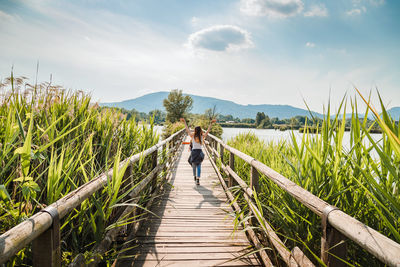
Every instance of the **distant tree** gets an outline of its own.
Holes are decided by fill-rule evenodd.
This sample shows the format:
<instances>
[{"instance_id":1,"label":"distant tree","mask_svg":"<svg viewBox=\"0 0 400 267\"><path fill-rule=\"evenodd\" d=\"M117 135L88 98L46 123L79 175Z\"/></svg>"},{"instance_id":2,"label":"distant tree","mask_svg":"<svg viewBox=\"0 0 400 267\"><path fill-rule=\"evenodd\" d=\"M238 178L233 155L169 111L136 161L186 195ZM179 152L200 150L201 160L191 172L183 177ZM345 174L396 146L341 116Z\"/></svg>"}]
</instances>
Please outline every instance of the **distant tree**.
<instances>
[{"instance_id":1,"label":"distant tree","mask_svg":"<svg viewBox=\"0 0 400 267\"><path fill-rule=\"evenodd\" d=\"M165 114L160 110L156 109L149 112L149 117L152 118L152 117L154 118L154 122L157 124L162 123L164 120L165 122Z\"/></svg>"},{"instance_id":2,"label":"distant tree","mask_svg":"<svg viewBox=\"0 0 400 267\"><path fill-rule=\"evenodd\" d=\"M140 121L141 120L146 120L148 118L146 113L137 111L137 110L133 108L132 110L127 110L123 108L122 107L121 112L127 115L127 120L132 119L134 118L136 122Z\"/></svg>"},{"instance_id":3,"label":"distant tree","mask_svg":"<svg viewBox=\"0 0 400 267\"><path fill-rule=\"evenodd\" d=\"M243 123L254 124L255 122L255 120L250 118L245 118L240 121Z\"/></svg>"},{"instance_id":4,"label":"distant tree","mask_svg":"<svg viewBox=\"0 0 400 267\"><path fill-rule=\"evenodd\" d=\"M299 124L298 120L294 117L293 116L290 120L290 126L292 127L300 125Z\"/></svg>"},{"instance_id":5,"label":"distant tree","mask_svg":"<svg viewBox=\"0 0 400 267\"><path fill-rule=\"evenodd\" d=\"M226 116L226 120L229 121L233 121L234 119L234 117L233 116L229 114L229 115Z\"/></svg>"},{"instance_id":6,"label":"distant tree","mask_svg":"<svg viewBox=\"0 0 400 267\"><path fill-rule=\"evenodd\" d=\"M224 115L218 114L217 119L218 117L218 121L236 121L234 120L238 119L237 117L236 119L231 115Z\"/></svg>"},{"instance_id":7,"label":"distant tree","mask_svg":"<svg viewBox=\"0 0 400 267\"><path fill-rule=\"evenodd\" d=\"M271 122L269 116L266 116L263 121L265 126L270 126L271 124Z\"/></svg>"},{"instance_id":8,"label":"distant tree","mask_svg":"<svg viewBox=\"0 0 400 267\"><path fill-rule=\"evenodd\" d=\"M216 110L216 105L214 105L213 108L207 109L204 114L205 118L206 119L211 121L212 119L216 119L218 115L217 111L216 113L217 108Z\"/></svg>"},{"instance_id":9,"label":"distant tree","mask_svg":"<svg viewBox=\"0 0 400 267\"><path fill-rule=\"evenodd\" d=\"M256 126L259 126L261 122L265 119L265 115L264 112L257 112L255 122Z\"/></svg>"},{"instance_id":10,"label":"distant tree","mask_svg":"<svg viewBox=\"0 0 400 267\"><path fill-rule=\"evenodd\" d=\"M272 126L269 116L266 116L260 123L257 127L258 128L263 129L267 129L272 128Z\"/></svg>"},{"instance_id":11,"label":"distant tree","mask_svg":"<svg viewBox=\"0 0 400 267\"><path fill-rule=\"evenodd\" d=\"M272 118L271 119L271 124L278 124L279 120L279 118L278 117L274 117Z\"/></svg>"},{"instance_id":12,"label":"distant tree","mask_svg":"<svg viewBox=\"0 0 400 267\"><path fill-rule=\"evenodd\" d=\"M299 123L303 125L305 123L306 117L307 116L302 116L298 115L294 117L296 118L296 119Z\"/></svg>"},{"instance_id":13,"label":"distant tree","mask_svg":"<svg viewBox=\"0 0 400 267\"><path fill-rule=\"evenodd\" d=\"M179 121L180 118L185 117L186 117L187 113L187 112L191 110L193 103L193 99L189 96L185 96L182 94L182 90L174 89L176 90L172 90L166 99L164 99L163 104L167 112L166 120L171 122L172 123Z\"/></svg>"}]
</instances>

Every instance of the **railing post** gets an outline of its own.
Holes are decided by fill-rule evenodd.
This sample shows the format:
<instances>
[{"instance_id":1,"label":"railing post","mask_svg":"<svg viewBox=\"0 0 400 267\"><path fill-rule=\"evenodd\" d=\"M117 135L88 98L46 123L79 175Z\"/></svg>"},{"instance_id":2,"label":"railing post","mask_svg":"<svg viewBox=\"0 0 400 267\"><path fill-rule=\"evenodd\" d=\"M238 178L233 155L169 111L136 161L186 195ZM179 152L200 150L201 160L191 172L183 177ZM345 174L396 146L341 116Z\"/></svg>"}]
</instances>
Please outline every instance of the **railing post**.
<instances>
[{"instance_id":1,"label":"railing post","mask_svg":"<svg viewBox=\"0 0 400 267\"><path fill-rule=\"evenodd\" d=\"M254 191L258 193L259 191L259 173L255 167L251 166L250 181L250 188Z\"/></svg>"},{"instance_id":2,"label":"railing post","mask_svg":"<svg viewBox=\"0 0 400 267\"><path fill-rule=\"evenodd\" d=\"M235 160L234 155L231 151L230 153L229 158L229 166L234 172L235 170ZM229 176L228 187L232 187L234 184L234 180L232 176L231 175Z\"/></svg>"},{"instance_id":3,"label":"railing post","mask_svg":"<svg viewBox=\"0 0 400 267\"><path fill-rule=\"evenodd\" d=\"M253 197L254 199L254 194L257 194L257 197L260 190L259 185L259 173L255 167L251 166L250 175L250 187L253 191ZM257 225L258 221L257 222L257 218L254 217L258 215L257 214L253 214L253 216L249 223L252 225Z\"/></svg>"},{"instance_id":4,"label":"railing post","mask_svg":"<svg viewBox=\"0 0 400 267\"><path fill-rule=\"evenodd\" d=\"M175 153L176 149L176 144L177 140L175 139L177 139L175 135L172 139L173 149Z\"/></svg>"},{"instance_id":5,"label":"railing post","mask_svg":"<svg viewBox=\"0 0 400 267\"><path fill-rule=\"evenodd\" d=\"M129 187L133 186L133 177L131 176L133 167L131 163L130 162L124 174L122 185L122 188L124 192L126 191L127 187ZM129 197L128 195L127 197Z\"/></svg>"},{"instance_id":6,"label":"railing post","mask_svg":"<svg viewBox=\"0 0 400 267\"><path fill-rule=\"evenodd\" d=\"M58 210L51 206L49 206L40 212L47 212L52 218L52 226L43 233L32 242L33 262L33 266L44 267L57 267L61 266L61 259L60 236L60 226Z\"/></svg>"},{"instance_id":7,"label":"railing post","mask_svg":"<svg viewBox=\"0 0 400 267\"><path fill-rule=\"evenodd\" d=\"M152 170L157 167L158 159L158 149L156 149L151 155L152 160L151 167ZM152 182L152 191L154 191L157 185L157 180L158 172L155 172L154 175Z\"/></svg>"},{"instance_id":8,"label":"railing post","mask_svg":"<svg viewBox=\"0 0 400 267\"><path fill-rule=\"evenodd\" d=\"M220 159L222 164L224 164L224 148L222 144L220 144Z\"/></svg>"},{"instance_id":9,"label":"railing post","mask_svg":"<svg viewBox=\"0 0 400 267\"><path fill-rule=\"evenodd\" d=\"M217 156L216 151L217 149L216 142L213 138L212 140L212 145L213 151L212 149L213 158L214 162L216 162Z\"/></svg>"},{"instance_id":10,"label":"railing post","mask_svg":"<svg viewBox=\"0 0 400 267\"><path fill-rule=\"evenodd\" d=\"M168 161L167 154L167 147L165 143L162 147L162 154L164 158L163 157L164 166L163 171L166 178L167 162Z\"/></svg>"},{"instance_id":11,"label":"railing post","mask_svg":"<svg viewBox=\"0 0 400 267\"><path fill-rule=\"evenodd\" d=\"M172 140L171 140L169 141L168 142L168 151L167 149L168 156L167 161L168 167L171 165L173 150L172 151L173 147L172 144Z\"/></svg>"},{"instance_id":12,"label":"railing post","mask_svg":"<svg viewBox=\"0 0 400 267\"><path fill-rule=\"evenodd\" d=\"M329 225L328 219L329 213L333 211L339 209L332 206L327 206L324 210L322 216L322 225L323 235L321 239L321 258L324 263L328 266L340 266L338 267L344 266L348 266L344 262L339 259L346 260L347 254L347 244L345 241L345 237L336 229Z\"/></svg>"},{"instance_id":13,"label":"railing post","mask_svg":"<svg viewBox=\"0 0 400 267\"><path fill-rule=\"evenodd\" d=\"M169 166L173 165L172 164L172 160L174 156L175 150L175 140L176 139L172 138L169 143L169 154L170 152L169 159Z\"/></svg>"}]
</instances>

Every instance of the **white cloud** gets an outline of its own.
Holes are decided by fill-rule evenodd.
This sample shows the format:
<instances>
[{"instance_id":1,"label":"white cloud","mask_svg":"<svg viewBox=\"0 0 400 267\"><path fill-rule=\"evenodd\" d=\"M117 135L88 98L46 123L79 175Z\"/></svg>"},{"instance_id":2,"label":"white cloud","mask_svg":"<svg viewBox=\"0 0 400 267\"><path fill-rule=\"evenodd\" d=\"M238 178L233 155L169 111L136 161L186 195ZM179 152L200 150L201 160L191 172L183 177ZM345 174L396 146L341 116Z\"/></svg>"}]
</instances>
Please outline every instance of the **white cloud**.
<instances>
[{"instance_id":1,"label":"white cloud","mask_svg":"<svg viewBox=\"0 0 400 267\"><path fill-rule=\"evenodd\" d=\"M183 31L177 33L169 28L158 28L143 24L136 19L104 10L73 6L66 8L64 4L59 7L51 2L43 8L44 20L25 16L15 22L0 22L0 78L9 75L11 66L14 65L15 76L23 75L34 78L36 62L40 62L38 81L46 80L52 72L54 84L61 84L67 88L92 90L93 99L105 102L127 100L147 93L174 88L181 88L186 93L222 98L245 104L287 104L304 107L302 96L306 99L312 109L318 111L327 99L330 85L334 90L333 103L340 102L350 81L362 88L370 88L371 80L375 80L380 88L384 88L390 98L395 100L400 99L397 86L398 77L394 68L389 69L382 67L382 71L360 69L356 71L348 64L342 64L337 68L331 65L337 61L351 58L350 50L346 55L346 50L328 51L332 56L326 59L328 63L321 62L317 67L307 65L314 61L309 58L300 65L279 55L256 53L209 53L204 57L193 56L192 52L181 48L187 33ZM250 35L245 31L246 27L236 28L248 37L229 44L229 48L252 46ZM363 66L377 65L382 61L374 62L367 58L358 63ZM309 45L301 43L311 50L314 39L310 37ZM210 25L217 25L221 22L215 18ZM199 38L210 38L205 35L197 34ZM199 24L206 20L201 17ZM310 57L318 57L311 52ZM320 48L318 41L315 47ZM221 43L226 45L227 39ZM187 23L192 19L188 16Z\"/></svg>"},{"instance_id":2,"label":"white cloud","mask_svg":"<svg viewBox=\"0 0 400 267\"><path fill-rule=\"evenodd\" d=\"M346 14L350 16L359 15L366 12L366 7L363 6L359 8L355 8L347 11Z\"/></svg>"},{"instance_id":3,"label":"white cloud","mask_svg":"<svg viewBox=\"0 0 400 267\"><path fill-rule=\"evenodd\" d=\"M14 21L19 18L19 16L13 15L8 14L1 10L0 11L0 21L6 22L4 21L10 21L10 22Z\"/></svg>"},{"instance_id":4,"label":"white cloud","mask_svg":"<svg viewBox=\"0 0 400 267\"><path fill-rule=\"evenodd\" d=\"M150 88L157 81L171 80L171 76L177 76L174 72L179 67L170 63L179 60L180 65L188 66L181 62L191 54L182 52L181 40L176 40L167 34L158 32L134 19L118 14L113 14L106 11L81 9L76 8L71 12L65 9L54 9L43 22L27 17L16 22L9 21L1 24L0 31L1 38L0 47L0 76L8 75L12 64L16 72L29 77L34 77L34 67L38 59L40 64L38 81L47 79L52 72L54 83L61 83L67 87L88 89L95 88L94 97L101 97L105 101L123 96L122 91L131 88L137 89ZM121 92L120 96L114 92ZM155 86L153 88L165 88Z\"/></svg>"},{"instance_id":5,"label":"white cloud","mask_svg":"<svg viewBox=\"0 0 400 267\"><path fill-rule=\"evenodd\" d=\"M191 18L191 23L193 26L197 26L199 22L199 18L194 16L194 17Z\"/></svg>"},{"instance_id":6,"label":"white cloud","mask_svg":"<svg viewBox=\"0 0 400 267\"><path fill-rule=\"evenodd\" d=\"M286 17L295 15L299 13L303 10L304 5L301 0L241 0L240 10L244 13L250 16L261 16L282 17Z\"/></svg>"},{"instance_id":7,"label":"white cloud","mask_svg":"<svg viewBox=\"0 0 400 267\"><path fill-rule=\"evenodd\" d=\"M193 49L202 49L216 51L227 51L238 50L252 47L253 44L250 38L250 34L246 31L236 26L232 25L214 25L214 26L201 30L190 35L188 39L187 46Z\"/></svg>"},{"instance_id":8,"label":"white cloud","mask_svg":"<svg viewBox=\"0 0 400 267\"><path fill-rule=\"evenodd\" d=\"M315 47L315 43L309 42L307 42L306 45L306 47L313 48Z\"/></svg>"},{"instance_id":9,"label":"white cloud","mask_svg":"<svg viewBox=\"0 0 400 267\"><path fill-rule=\"evenodd\" d=\"M306 12L304 14L305 17L324 17L328 16L328 11L325 5L321 4L322 5L315 5L311 6L311 8Z\"/></svg>"},{"instance_id":10,"label":"white cloud","mask_svg":"<svg viewBox=\"0 0 400 267\"><path fill-rule=\"evenodd\" d=\"M385 2L385 0L369 0L369 2L371 5L380 6L378 5L383 5Z\"/></svg>"},{"instance_id":11,"label":"white cloud","mask_svg":"<svg viewBox=\"0 0 400 267\"><path fill-rule=\"evenodd\" d=\"M355 6L362 4L370 4L376 6L383 5L385 2L385 0L352 0L352 4Z\"/></svg>"},{"instance_id":12,"label":"white cloud","mask_svg":"<svg viewBox=\"0 0 400 267\"><path fill-rule=\"evenodd\" d=\"M352 0L353 9L346 11L346 14L350 16L361 15L362 13L366 13L367 9L366 6L368 6L368 8L377 8L377 7L382 5L385 4L385 0Z\"/></svg>"}]
</instances>

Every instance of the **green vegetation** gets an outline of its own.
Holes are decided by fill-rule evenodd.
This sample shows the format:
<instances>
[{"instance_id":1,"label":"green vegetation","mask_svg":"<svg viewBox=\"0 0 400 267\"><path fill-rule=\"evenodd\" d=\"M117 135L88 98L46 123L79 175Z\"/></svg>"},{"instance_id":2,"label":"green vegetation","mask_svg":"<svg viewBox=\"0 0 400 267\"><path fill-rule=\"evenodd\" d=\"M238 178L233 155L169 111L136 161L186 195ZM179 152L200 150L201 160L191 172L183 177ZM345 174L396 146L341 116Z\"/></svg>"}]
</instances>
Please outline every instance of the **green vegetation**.
<instances>
[{"instance_id":1,"label":"green vegetation","mask_svg":"<svg viewBox=\"0 0 400 267\"><path fill-rule=\"evenodd\" d=\"M351 118L341 120L337 115L332 121L329 106L321 124L316 123L319 135L311 135L307 127L301 141L297 141L293 132L291 142L266 143L253 134L242 134L229 141L228 144L253 157L287 177L315 195L392 239L400 243L400 140L400 128L389 115L382 103L382 119L372 107L367 108L362 120L358 117L357 102L351 102ZM262 209L263 216L269 221L290 249L296 246L307 252L308 257L317 262L315 255L319 255L321 235L320 218L264 176L260 175L260 181L261 189L258 195L258 204ZM356 266L382 266L380 262L351 242L348 242L350 258L355 259L350 262ZM236 157L235 166L236 172L248 182L250 171L249 165ZM350 148L343 148L343 135L348 121L350 121ZM383 130L382 140L374 140L371 136L371 130L377 126ZM367 118L369 110L373 110L376 120L370 127ZM338 111L346 112L346 105L343 101ZM241 193L238 189L239 199L245 206L244 200L240 197ZM229 158L226 153L225 159Z\"/></svg>"},{"instance_id":2,"label":"green vegetation","mask_svg":"<svg viewBox=\"0 0 400 267\"><path fill-rule=\"evenodd\" d=\"M158 142L158 137L153 130L153 124L140 126L133 120L127 120L125 115L114 109L100 108L91 102L90 96L82 92L71 92L47 83L34 86L25 83L25 77L17 78L9 77L1 84L0 109L0 233L3 233L48 205L59 199L111 167L118 165L120 160L151 147ZM115 172L113 181L84 202L63 219L61 228L62 240L69 246L62 246L63 265L68 264L75 254L82 253L89 257L90 251L103 237L106 230L116 223L118 216L116 205L121 199L121 193L133 188L132 184L122 184L122 172ZM20 251L10 263L12 265L31 264L30 247ZM145 161L134 167L133 184L137 183L149 162ZM112 250L105 257L111 257Z\"/></svg>"},{"instance_id":3,"label":"green vegetation","mask_svg":"<svg viewBox=\"0 0 400 267\"><path fill-rule=\"evenodd\" d=\"M133 118L134 118L136 122L144 121L148 122L153 121L155 125L156 124L161 124L165 122L166 114L166 113L159 110L158 109L150 111L149 113L141 112L140 112L135 109L129 110L117 108L110 108L116 110L117 110L126 115L126 119L129 120ZM105 109L110 109L107 107L102 107Z\"/></svg>"},{"instance_id":4,"label":"green vegetation","mask_svg":"<svg viewBox=\"0 0 400 267\"><path fill-rule=\"evenodd\" d=\"M213 106L215 107L205 110L204 114L200 115L194 114L190 114L190 118L192 122L191 124L193 129L196 126L201 126L204 130L208 129L209 126L212 120L216 118L218 114L216 112L216 106ZM218 136L216 137L221 138L223 132L222 127L218 124L212 124L211 126L210 133L213 135Z\"/></svg>"},{"instance_id":5,"label":"green vegetation","mask_svg":"<svg viewBox=\"0 0 400 267\"><path fill-rule=\"evenodd\" d=\"M200 126L204 129L207 129L210 124L211 120L217 117L216 109L215 105L212 109L207 109L204 114L194 114L188 113L191 107L193 102L190 96L183 96L181 90L173 90L164 101L164 105L167 111L167 115L166 116L167 120L163 132L163 138L166 138L176 132L185 127L184 124L179 121L180 118L186 118L188 122L188 126L192 128L196 126ZM222 137L222 127L217 124L213 124L210 133L218 137Z\"/></svg>"},{"instance_id":6,"label":"green vegetation","mask_svg":"<svg viewBox=\"0 0 400 267\"><path fill-rule=\"evenodd\" d=\"M206 118L205 115L191 114L188 115L189 119L188 120L189 127L193 129L196 126L200 126L204 129L207 129L210 124L211 120L211 119ZM178 131L184 128L184 124L180 122L171 123L167 122L163 130L163 138L166 138ZM213 124L211 128L210 133L220 138L221 138L223 131L221 125L217 124Z\"/></svg>"},{"instance_id":7,"label":"green vegetation","mask_svg":"<svg viewBox=\"0 0 400 267\"><path fill-rule=\"evenodd\" d=\"M180 120L180 118L186 118L187 116L188 111L190 111L192 107L193 101L191 97L187 95L185 97L182 93L182 90L177 90L177 89L171 91L166 99L164 99L163 104L167 112L166 120L172 123L176 122Z\"/></svg>"},{"instance_id":8,"label":"green vegetation","mask_svg":"<svg viewBox=\"0 0 400 267\"><path fill-rule=\"evenodd\" d=\"M171 123L167 122L164 126L163 131L163 138L165 139L172 135L173 134L184 128L185 128L184 124L180 122Z\"/></svg>"},{"instance_id":9,"label":"green vegetation","mask_svg":"<svg viewBox=\"0 0 400 267\"><path fill-rule=\"evenodd\" d=\"M256 128L255 124L243 123L218 123L221 127L230 128Z\"/></svg>"},{"instance_id":10,"label":"green vegetation","mask_svg":"<svg viewBox=\"0 0 400 267\"><path fill-rule=\"evenodd\" d=\"M206 119L199 117L201 118L194 119L192 123L190 124L191 126L191 128L194 128L196 126L201 126L202 129L207 130L211 122L211 120ZM211 134L221 138L222 134L223 131L221 126L219 124L213 123L215 124L212 124L210 131Z\"/></svg>"}]
</instances>

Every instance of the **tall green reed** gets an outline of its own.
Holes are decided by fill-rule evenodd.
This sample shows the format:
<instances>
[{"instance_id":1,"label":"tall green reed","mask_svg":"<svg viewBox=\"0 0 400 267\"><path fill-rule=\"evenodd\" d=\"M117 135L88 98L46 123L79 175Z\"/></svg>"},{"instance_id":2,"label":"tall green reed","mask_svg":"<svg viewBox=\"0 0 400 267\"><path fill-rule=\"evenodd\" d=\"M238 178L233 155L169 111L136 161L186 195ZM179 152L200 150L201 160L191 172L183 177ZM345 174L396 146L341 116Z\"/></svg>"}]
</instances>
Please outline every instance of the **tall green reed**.
<instances>
[{"instance_id":1,"label":"tall green reed","mask_svg":"<svg viewBox=\"0 0 400 267\"><path fill-rule=\"evenodd\" d=\"M81 91L70 91L46 82L33 86L26 83L24 77L11 77L4 80L0 87L0 233L3 233L42 208L54 202L116 164L122 159L137 153L152 146L158 142L158 137L153 129L153 124L140 126L133 120L127 120L121 112L113 109L100 109L97 104L91 102L91 96ZM116 221L117 213L113 212L115 204L141 177L142 168L150 163L146 163L134 167L134 174L130 183L122 185L123 170L114 174L114 180L100 192L81 204L81 208L73 211L61 222L62 238L67 246L63 247L64 255L71 255L88 250L101 238L107 227ZM29 253L29 248L23 251L9 264L21 264Z\"/></svg>"},{"instance_id":2,"label":"tall green reed","mask_svg":"<svg viewBox=\"0 0 400 267\"><path fill-rule=\"evenodd\" d=\"M346 99L342 100L335 116L331 117L330 104L327 109L317 134L312 134L306 131L299 140L293 131L291 141L265 142L259 139L253 134L242 134L229 141L228 144L253 157L274 169L325 201L340 208L345 212L397 242L400 242L399 233L400 226L399 215L400 208L399 181L400 175L399 166L400 160L398 152L399 126L388 114L381 100L382 115L378 114L373 108L368 101L364 99L368 106L362 119L358 116L358 108L356 100L351 101L351 122L349 146L343 144L345 132L346 115L341 116L337 114L346 114ZM302 247L315 262L319 262L315 255L319 255L321 233L320 218L314 214L292 197L262 175L260 178L261 190L258 196L259 203L263 208L264 217L272 224L283 239L288 247L292 248L296 245ZM357 266L370 265L381 265L374 258L349 241L349 263ZM370 128L366 127L368 114L371 109L374 114L376 121L383 130L382 138L376 141L370 133ZM249 166L241 160L236 160L235 168L240 176L248 180L250 171Z\"/></svg>"}]
</instances>

